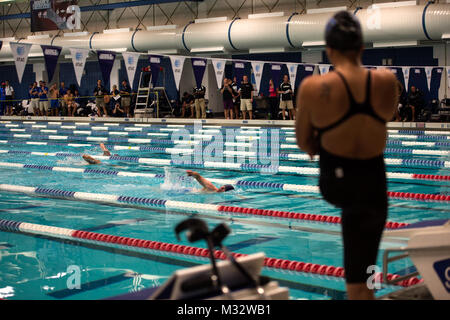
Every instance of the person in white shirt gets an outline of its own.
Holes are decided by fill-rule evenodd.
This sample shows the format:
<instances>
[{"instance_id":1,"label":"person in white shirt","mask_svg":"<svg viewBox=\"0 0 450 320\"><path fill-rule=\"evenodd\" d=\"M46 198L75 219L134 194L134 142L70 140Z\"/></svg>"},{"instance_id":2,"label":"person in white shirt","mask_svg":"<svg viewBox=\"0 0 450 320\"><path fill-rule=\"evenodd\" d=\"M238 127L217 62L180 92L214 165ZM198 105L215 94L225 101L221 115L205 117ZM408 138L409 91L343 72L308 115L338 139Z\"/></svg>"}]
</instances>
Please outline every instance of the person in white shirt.
<instances>
[{"instance_id":1,"label":"person in white shirt","mask_svg":"<svg viewBox=\"0 0 450 320\"><path fill-rule=\"evenodd\" d=\"M5 83L6 84L5 89L5 93L6 111L6 115L11 116L12 114L13 105L14 95L14 90L12 86L10 84L8 80L6 80Z\"/></svg>"}]
</instances>

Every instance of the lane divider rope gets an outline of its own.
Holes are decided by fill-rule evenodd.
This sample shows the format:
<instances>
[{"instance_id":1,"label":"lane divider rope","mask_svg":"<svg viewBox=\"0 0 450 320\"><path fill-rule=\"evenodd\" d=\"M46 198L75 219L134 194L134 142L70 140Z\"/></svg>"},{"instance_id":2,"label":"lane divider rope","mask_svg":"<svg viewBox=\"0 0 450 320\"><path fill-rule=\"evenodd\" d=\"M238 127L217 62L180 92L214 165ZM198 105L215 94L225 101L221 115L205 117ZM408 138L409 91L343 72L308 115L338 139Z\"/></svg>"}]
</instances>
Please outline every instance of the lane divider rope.
<instances>
[{"instance_id":1,"label":"lane divider rope","mask_svg":"<svg viewBox=\"0 0 450 320\"><path fill-rule=\"evenodd\" d=\"M137 163L153 165L172 165L182 167L209 168L224 168L254 172L260 172L276 174L281 172L282 173L311 174L318 174L317 168L307 168L291 166L270 165L260 164L234 163L225 162L207 161L200 163L191 163L187 164L168 159L147 158L131 156L95 156L100 160L110 160L127 161ZM386 158L384 160L387 165L412 167L441 168L450 168L450 161L434 160L406 159ZM26 154L40 156L73 157L81 157L81 154L76 153L62 152L53 153L49 152L34 152L28 151L6 150L0 149L0 153L21 154ZM294 159L298 160L318 162L318 155L312 161L307 154L296 154ZM294 157L288 156L292 159Z\"/></svg>"},{"instance_id":2,"label":"lane divider rope","mask_svg":"<svg viewBox=\"0 0 450 320\"><path fill-rule=\"evenodd\" d=\"M66 125L72 123L76 126L102 126L129 127L138 127L183 128L190 128L195 126L190 124L185 125L163 124L155 124L133 123L126 123L88 122L76 122L72 121L68 122L42 121L38 121L41 123L46 123L51 126ZM388 133L397 134L429 135L450 135L450 131L428 130L412 130L400 129L402 130L387 129ZM246 130L260 130L265 129L270 130L274 129L273 127L261 126L242 126L241 129ZM202 128L221 129L236 128L236 126L207 125L206 125L202 124ZM296 131L294 127L280 127L275 129L284 130L288 134L292 134ZM22 121L18 120L13 123L19 123L25 126L28 125L36 125L38 122L34 121ZM12 121L0 121L0 124L12 124ZM16 124L12 126L17 126Z\"/></svg>"},{"instance_id":3,"label":"lane divider rope","mask_svg":"<svg viewBox=\"0 0 450 320\"><path fill-rule=\"evenodd\" d=\"M161 199L129 196L105 194L82 192L68 191L49 188L24 186L18 185L0 184L0 191L29 194L33 195L44 196L51 198L59 198L69 200L76 200L115 204L126 204L145 208L152 207L164 208L172 210L186 212L186 211L199 213L212 212L221 212L261 216L318 222L322 223L337 224L341 224L341 218L337 216L332 216L282 211L276 210L250 208L198 203L192 202L167 200ZM410 225L405 223L392 222L388 221L385 226L390 229L397 229Z\"/></svg>"},{"instance_id":4,"label":"lane divider rope","mask_svg":"<svg viewBox=\"0 0 450 320\"><path fill-rule=\"evenodd\" d=\"M25 233L41 235L50 235L56 238L66 238L80 240L91 241L95 243L100 243L108 246L113 245L124 246L132 248L153 250L161 252L184 255L207 258L210 253L208 249L183 245L140 239L79 230L16 221L0 219L0 229L8 232ZM337 267L333 266L316 264L292 260L267 257L264 260L264 266L269 268L287 270L304 273L341 278L345 278L345 271L343 267ZM408 287L419 283L424 280L414 277L397 283L399 286ZM213 253L217 259L226 260L226 257L223 251L217 250ZM388 274L387 279L394 280L401 275ZM235 253L231 254L236 258L247 256L247 254ZM382 281L382 277L378 275L378 278Z\"/></svg>"},{"instance_id":5,"label":"lane divider rope","mask_svg":"<svg viewBox=\"0 0 450 320\"><path fill-rule=\"evenodd\" d=\"M209 178L210 181L223 184L229 184L246 187L282 190L300 192L308 192L319 193L319 188L315 186L290 184L256 181L224 179L219 179ZM66 167L59 167L34 164L26 164L6 162L0 162L0 167L28 168L41 170L45 170L65 172L82 172L86 173L93 172L94 169L86 169ZM386 172L388 179L415 180L425 180L446 181L450 181L450 175L417 174L390 172ZM100 172L107 172L108 175L143 177L155 178L156 177L163 178L165 175L160 175L144 173L138 173L122 171L106 170L94 170ZM298 167L305 170L303 174L312 175L319 175L319 169L314 168Z\"/></svg>"},{"instance_id":6,"label":"lane divider rope","mask_svg":"<svg viewBox=\"0 0 450 320\"><path fill-rule=\"evenodd\" d=\"M97 136L87 136L55 135L22 134L8 133L10 134L0 133L0 137L10 138L27 139L54 140L65 140L86 141L109 142L113 143L118 142L126 142L136 144L148 143L168 145L183 144L190 144L194 145L198 144L207 145L211 143L207 141L193 140L167 140L155 139L133 138L121 138ZM387 141L387 145L400 146L416 146L439 147L450 147L450 142L412 142L391 140L393 141ZM224 142L224 146L250 147L248 148L254 147L257 141L250 142ZM294 144L285 144L281 143L279 146L281 150L284 149L291 149L298 150L298 146ZM260 147L265 147L268 145L260 143Z\"/></svg>"},{"instance_id":7,"label":"lane divider rope","mask_svg":"<svg viewBox=\"0 0 450 320\"><path fill-rule=\"evenodd\" d=\"M427 155L450 156L450 151L442 150L431 150L413 149L391 148L385 148L385 154L397 154L420 155ZM94 144L80 144L62 143L40 142L33 141L33 142L26 141L4 140L0 140L0 144L19 144L42 145L67 146L70 147L94 147ZM162 149L164 148L152 147L121 146L113 145L109 145L108 148L115 150L122 150L145 151L158 151L158 149ZM280 158L283 160L294 160L293 157L289 158L291 154L285 153L280 153ZM256 155L256 153L249 154L249 152L240 151L243 156L247 156ZM226 151L232 154L237 154L239 155L238 151ZM191 150L186 149L186 152L192 152L192 148ZM304 154L304 152L299 152L300 154Z\"/></svg>"}]
</instances>

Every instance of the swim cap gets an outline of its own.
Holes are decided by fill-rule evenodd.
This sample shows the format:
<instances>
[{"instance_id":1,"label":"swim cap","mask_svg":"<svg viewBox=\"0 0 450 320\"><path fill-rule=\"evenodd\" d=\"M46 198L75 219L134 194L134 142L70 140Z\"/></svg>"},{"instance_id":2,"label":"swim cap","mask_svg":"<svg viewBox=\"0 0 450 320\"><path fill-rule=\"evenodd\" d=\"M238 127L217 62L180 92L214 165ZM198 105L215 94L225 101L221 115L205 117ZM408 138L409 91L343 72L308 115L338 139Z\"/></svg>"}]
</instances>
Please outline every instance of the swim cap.
<instances>
[{"instance_id":1,"label":"swim cap","mask_svg":"<svg viewBox=\"0 0 450 320\"><path fill-rule=\"evenodd\" d=\"M325 29L325 36L326 46L340 51L358 50L362 48L363 44L363 38L362 33L361 26L357 18L353 15L346 11L340 11L334 15L328 22Z\"/></svg>"},{"instance_id":2,"label":"swim cap","mask_svg":"<svg viewBox=\"0 0 450 320\"><path fill-rule=\"evenodd\" d=\"M225 186L224 184L225 192L232 190L234 190L234 187L232 185L228 184L226 184Z\"/></svg>"}]
</instances>

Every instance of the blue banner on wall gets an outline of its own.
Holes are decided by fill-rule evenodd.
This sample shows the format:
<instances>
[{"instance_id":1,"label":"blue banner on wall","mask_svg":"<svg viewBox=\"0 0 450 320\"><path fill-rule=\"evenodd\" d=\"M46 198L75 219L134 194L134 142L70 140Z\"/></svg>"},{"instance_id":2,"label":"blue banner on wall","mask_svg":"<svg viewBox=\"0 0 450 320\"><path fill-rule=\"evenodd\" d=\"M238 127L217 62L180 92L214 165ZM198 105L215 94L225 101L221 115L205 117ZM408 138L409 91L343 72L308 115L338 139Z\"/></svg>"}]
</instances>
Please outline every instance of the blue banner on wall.
<instances>
[{"instance_id":1,"label":"blue banner on wall","mask_svg":"<svg viewBox=\"0 0 450 320\"><path fill-rule=\"evenodd\" d=\"M204 74L206 69L207 63L207 59L201 58L191 58L192 65L196 82L197 87L201 87Z\"/></svg>"},{"instance_id":2,"label":"blue banner on wall","mask_svg":"<svg viewBox=\"0 0 450 320\"><path fill-rule=\"evenodd\" d=\"M236 77L236 82L239 89L242 82L245 71L245 62L239 61L233 61L234 76Z\"/></svg>"},{"instance_id":3,"label":"blue banner on wall","mask_svg":"<svg viewBox=\"0 0 450 320\"><path fill-rule=\"evenodd\" d=\"M159 74L161 70L161 61L163 57L158 55L150 55L149 58L150 66L151 70L152 80L153 87L156 87L159 76Z\"/></svg>"},{"instance_id":4,"label":"blue banner on wall","mask_svg":"<svg viewBox=\"0 0 450 320\"><path fill-rule=\"evenodd\" d=\"M306 77L310 76L314 73L315 67L315 65L300 65L299 70L298 68L298 73L297 77L298 81L298 86L300 86L302 82Z\"/></svg>"},{"instance_id":5,"label":"blue banner on wall","mask_svg":"<svg viewBox=\"0 0 450 320\"><path fill-rule=\"evenodd\" d=\"M44 56L45 63L48 76L48 80L49 84L52 81L53 77L62 48L63 47L45 45L41 45L41 48L43 52Z\"/></svg>"},{"instance_id":6,"label":"blue banner on wall","mask_svg":"<svg viewBox=\"0 0 450 320\"><path fill-rule=\"evenodd\" d=\"M441 84L441 80L444 68L440 67L435 67L437 68L433 68L431 76L431 82L429 90L430 92L430 99L439 99L439 91Z\"/></svg>"},{"instance_id":7,"label":"blue banner on wall","mask_svg":"<svg viewBox=\"0 0 450 320\"><path fill-rule=\"evenodd\" d=\"M271 64L271 73L272 79L276 88L277 87L280 85L280 78L281 74L282 66L281 64Z\"/></svg>"},{"instance_id":8,"label":"blue banner on wall","mask_svg":"<svg viewBox=\"0 0 450 320\"><path fill-rule=\"evenodd\" d=\"M111 51L99 50L97 52L99 64L102 74L103 79L105 84L109 83L110 77L111 72L113 67L116 55L116 53Z\"/></svg>"}]
</instances>

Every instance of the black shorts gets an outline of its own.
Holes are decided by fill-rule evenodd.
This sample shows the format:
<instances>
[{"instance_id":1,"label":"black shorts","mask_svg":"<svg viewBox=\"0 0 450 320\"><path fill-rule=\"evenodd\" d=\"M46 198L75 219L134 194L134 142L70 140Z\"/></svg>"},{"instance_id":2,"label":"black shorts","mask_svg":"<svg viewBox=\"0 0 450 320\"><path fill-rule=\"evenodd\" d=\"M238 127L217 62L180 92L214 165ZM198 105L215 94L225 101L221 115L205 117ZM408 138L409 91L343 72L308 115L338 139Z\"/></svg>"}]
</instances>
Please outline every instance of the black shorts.
<instances>
[{"instance_id":1,"label":"black shorts","mask_svg":"<svg viewBox=\"0 0 450 320\"><path fill-rule=\"evenodd\" d=\"M344 263L346 283L365 283L374 272L367 273L367 268L372 265L376 265L377 256L382 234L386 223L388 207L386 177L384 160L383 155L367 160L354 160L335 156L322 149L320 153L320 177L319 184L322 195L328 202L342 209L342 228L344 251Z\"/></svg>"}]
</instances>

